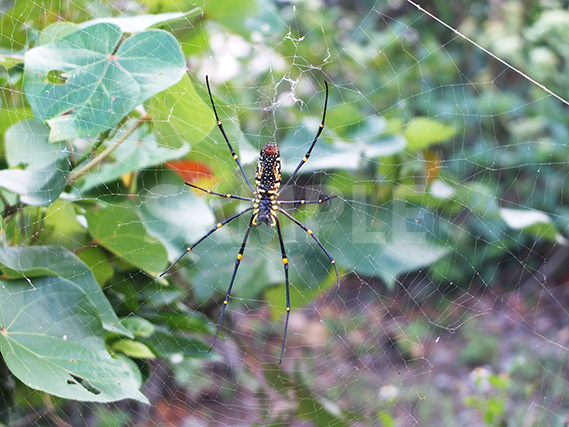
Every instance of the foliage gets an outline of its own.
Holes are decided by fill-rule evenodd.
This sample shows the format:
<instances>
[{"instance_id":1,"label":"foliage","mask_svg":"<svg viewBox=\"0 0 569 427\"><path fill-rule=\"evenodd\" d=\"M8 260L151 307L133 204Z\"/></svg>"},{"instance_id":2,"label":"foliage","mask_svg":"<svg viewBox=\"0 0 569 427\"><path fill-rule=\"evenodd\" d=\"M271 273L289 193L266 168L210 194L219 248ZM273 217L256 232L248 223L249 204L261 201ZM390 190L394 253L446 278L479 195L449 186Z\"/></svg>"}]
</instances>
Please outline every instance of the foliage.
<instances>
[{"instance_id":1,"label":"foliage","mask_svg":"<svg viewBox=\"0 0 569 427\"><path fill-rule=\"evenodd\" d=\"M499 426L504 425L506 418L506 404L508 396L508 388L512 386L507 374L496 375L483 368L477 368L471 375L475 384L476 392L465 398L465 404L481 412L484 423L488 426Z\"/></svg>"},{"instance_id":2,"label":"foliage","mask_svg":"<svg viewBox=\"0 0 569 427\"><path fill-rule=\"evenodd\" d=\"M160 146L153 135L148 114L134 109L174 85L190 95L177 104L178 109L192 105L192 112L207 111L205 104L191 100L191 82L185 76L185 62L178 40L162 29L145 29L146 17L141 15L137 20L86 23L82 25L56 24L38 33L35 46L5 56L6 72L16 74L9 82L13 88L19 87L27 98L5 99L3 115L9 125L4 134L5 169L0 172L0 184L4 205L2 234L4 245L0 254L2 277L0 349L5 362L13 375L30 387L70 399L104 402L130 398L149 403L139 390L144 380L139 365L157 356L166 358L173 353L191 357L208 349L203 342L185 335L189 331L209 331L206 320L184 306L177 296L170 302L160 295L147 297L139 303L136 288L131 299L112 306L102 288L113 283L115 296L128 290L124 274L135 271L146 272L136 286L162 286L152 283L167 263L167 253L163 244L149 233L141 221L140 206L129 201L128 197L112 198L111 186L137 171L186 155L188 142L168 144L169 137L163 125ZM159 118L168 101L162 94L149 108ZM151 24L173 18L153 16ZM203 132L190 134L194 140L207 134ZM31 107L35 119L25 118ZM21 113L24 120L10 121Z\"/></svg>"},{"instance_id":3,"label":"foliage","mask_svg":"<svg viewBox=\"0 0 569 427\"><path fill-rule=\"evenodd\" d=\"M543 95L510 82L501 93L487 82L498 78L479 53L460 52L456 44L440 50L448 35L417 25L420 36L408 33L414 15L402 14L388 33L370 16L357 13L360 2L313 14L316 2L276 2L261 9L258 1L199 1L197 9L178 2L140 2L146 14L113 19L109 3L93 9L83 0L61 12L59 2L45 2L42 13L19 1L2 17L0 52L2 159L0 197L4 205L1 232L0 352L12 374L28 387L68 399L105 402L128 398L148 402L140 390L151 359L204 361L211 358L206 341L214 326L195 306L203 307L225 291L240 240L239 224L225 227L200 245L200 258L186 257L172 280L158 275L193 241L208 231L217 217L226 217L238 208L234 201L220 206L182 188L184 176L196 176L210 189L241 194L240 178L215 123L201 76L193 69L202 69L212 50L221 56L216 37L225 45L239 39L247 53L231 59L235 67L216 67L214 97L229 136L234 143L249 175L253 170L257 147L270 137L280 141L284 174L290 174L316 131L322 109L323 79L332 82L326 132L299 179L304 189L339 196L327 207L297 213L332 248L341 272L376 277L392 290L408 272L425 271L435 284L453 283L468 290L477 280L491 287L498 279L495 266L515 254L522 259L535 245L566 244L568 194L562 191L566 181L567 120L552 99L533 107L532 101ZM509 40L510 45L497 46L503 57L518 65L527 63L551 86L563 88L563 67L567 67L567 48L557 40L567 25L567 14L525 13L507 1L503 13L513 12L500 28L485 28L481 38ZM262 229L249 249L267 256L244 259L239 275L249 285L239 296L268 299L275 318L284 311L282 274L268 259L279 250L271 243L261 252ZM307 249L302 236L289 249L293 302L301 306L334 284L327 264L317 250ZM299 406L297 416L341 426L356 416L316 398L302 379L283 377L271 380L277 392L288 385L310 409ZM277 104L281 90L307 103L262 120L260 111L241 105ZM466 403L484 413L489 425L503 416L506 386L500 389L497 403L472 398ZM487 16L474 14L464 25L464 32L477 30ZM481 349L468 346L462 357L479 362ZM453 119L455 105L477 114ZM463 79L473 83L459 90L444 83ZM391 415L385 410L377 416L384 425L394 424ZM19 28L19 15L34 23L24 33ZM269 64L254 60L271 45ZM282 66L293 57L311 65ZM293 225L284 227L285 237L296 237ZM546 186L560 191L538 192Z\"/></svg>"}]
</instances>

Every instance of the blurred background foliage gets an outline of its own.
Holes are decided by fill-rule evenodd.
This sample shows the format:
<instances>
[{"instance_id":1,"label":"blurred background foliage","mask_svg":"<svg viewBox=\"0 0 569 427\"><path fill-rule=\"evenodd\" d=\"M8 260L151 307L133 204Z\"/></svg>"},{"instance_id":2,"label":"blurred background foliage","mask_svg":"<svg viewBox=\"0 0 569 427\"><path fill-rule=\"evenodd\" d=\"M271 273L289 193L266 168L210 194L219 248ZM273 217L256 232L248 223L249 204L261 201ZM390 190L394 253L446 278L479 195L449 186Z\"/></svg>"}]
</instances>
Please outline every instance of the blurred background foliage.
<instances>
[{"instance_id":1,"label":"blurred background foliage","mask_svg":"<svg viewBox=\"0 0 569 427\"><path fill-rule=\"evenodd\" d=\"M230 224L210 237L182 261L171 277L159 278L170 262L218 221L237 212L243 203L208 197L184 187L184 180L219 192L250 196L214 120L203 77L208 74L220 116L251 180L260 147L270 139L280 143L284 174L289 175L308 147L322 118L325 79L331 85L325 132L293 188L282 197L316 199L322 195L337 195L328 205L295 209L295 217L314 230L336 260L346 287L354 279L375 283L372 296L390 295L422 278L414 301L421 307L424 294L436 299L429 303L440 310L427 321L453 329L464 320L444 307L456 297L487 292L513 291L537 272L569 235L568 159L569 155L567 106L403 1L267 1L249 0L95 2L80 0L73 2L0 1L1 162L0 183L3 204L0 265L8 292L1 301L3 326L9 317L5 307L37 279L42 283L56 277L73 289L86 264L93 278L80 279L99 286L102 292L86 291L103 328L78 319L81 336L98 340L97 351L110 350L131 373L132 388L122 396L145 401L138 390L155 371L158 358L165 361L176 384L207 390L211 383L200 384L198 372L223 359L223 354L206 353L247 219ZM72 33L92 20L105 17L133 18L115 22L127 35L154 27L175 36L188 68L184 76L157 94L141 99L142 106L115 120L110 130L61 141L39 120L28 78L30 52ZM568 57L569 14L564 1L426 2L423 7L562 97L569 98L565 75ZM383 425L396 425L394 406L341 404L328 394L326 404L306 379L293 373L274 378L284 300L284 285L279 248L271 230L262 227L254 231L238 275L229 310L268 308L272 326L254 325L252 338L265 347L263 377L281 395L294 389L297 406L274 424L295 416L309 419L316 425L341 425L370 418ZM293 224L283 221L291 267L293 307L305 306L335 286L327 258ZM71 397L23 378L37 365L18 371L8 363L18 382L5 369L3 418L6 423L44 405L55 421L67 403L45 399L34 388L65 398ZM488 425L503 425L509 390L514 390L516 364L510 377L476 371L476 390L463 402ZM489 339L482 348L473 344L485 331L464 330L465 347L459 356L461 364L485 364L496 343ZM411 324L393 344L404 359L421 357L415 338L429 337L426 326ZM247 368L235 368L235 383L245 382ZM42 268L21 259L54 260ZM377 356L377 351L363 344L354 351ZM82 167L95 157L101 163L82 174ZM415 402L418 414L426 419L434 415ZM108 425L120 425L119 410L114 410ZM173 14L149 23L146 15ZM113 314L102 320L109 301ZM26 181L25 187L12 185L16 179ZM337 324L338 334L351 327ZM542 377L537 372L523 385ZM352 318L354 331L363 323ZM24 321L22 331L35 327ZM510 416L524 416L512 408ZM110 156L102 153L116 145Z\"/></svg>"}]
</instances>

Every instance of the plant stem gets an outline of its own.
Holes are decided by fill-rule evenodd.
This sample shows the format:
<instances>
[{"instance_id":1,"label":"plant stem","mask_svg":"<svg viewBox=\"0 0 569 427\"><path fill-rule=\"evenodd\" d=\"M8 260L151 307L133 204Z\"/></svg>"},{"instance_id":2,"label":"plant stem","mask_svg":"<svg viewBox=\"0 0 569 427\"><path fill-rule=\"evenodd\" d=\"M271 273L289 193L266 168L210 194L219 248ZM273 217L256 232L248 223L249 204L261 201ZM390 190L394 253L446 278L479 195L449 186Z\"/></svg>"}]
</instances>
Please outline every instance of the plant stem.
<instances>
[{"instance_id":1,"label":"plant stem","mask_svg":"<svg viewBox=\"0 0 569 427\"><path fill-rule=\"evenodd\" d=\"M82 155L73 162L74 167L81 164L84 161L95 152L104 141L106 139L107 139L110 133L110 130L106 130L108 131L102 132L99 136L99 137L95 143L93 145L92 149L87 153L82 154Z\"/></svg>"},{"instance_id":2,"label":"plant stem","mask_svg":"<svg viewBox=\"0 0 569 427\"><path fill-rule=\"evenodd\" d=\"M122 136L98 155L78 170L69 175L67 181L67 185L71 184L87 173L90 169L99 164L117 148L121 144L137 129L144 123L150 120L149 115L142 115ZM105 137L101 137L96 144L97 146L101 144Z\"/></svg>"}]
</instances>

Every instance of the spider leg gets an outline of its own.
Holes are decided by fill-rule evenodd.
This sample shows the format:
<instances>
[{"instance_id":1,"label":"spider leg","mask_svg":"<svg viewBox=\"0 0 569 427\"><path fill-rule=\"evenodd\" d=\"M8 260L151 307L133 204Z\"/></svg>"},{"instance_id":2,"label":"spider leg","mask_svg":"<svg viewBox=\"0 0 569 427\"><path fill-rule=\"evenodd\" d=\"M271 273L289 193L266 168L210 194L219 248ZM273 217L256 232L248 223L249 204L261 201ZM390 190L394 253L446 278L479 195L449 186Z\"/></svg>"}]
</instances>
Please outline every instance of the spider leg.
<instances>
[{"instance_id":1,"label":"spider leg","mask_svg":"<svg viewBox=\"0 0 569 427\"><path fill-rule=\"evenodd\" d=\"M255 192L246 175L237 155L230 142L225 132L216 110L209 84L208 76L206 76L206 83L210 99L214 113L216 118L217 124L230 150L232 156L238 165L245 180L252 192Z\"/></svg>"},{"instance_id":2,"label":"spider leg","mask_svg":"<svg viewBox=\"0 0 569 427\"><path fill-rule=\"evenodd\" d=\"M294 178L303 164L307 161L310 156L313 149L321 133L324 128L325 119L328 100L328 84L325 80L326 92L324 110L322 120L316 135L310 147L307 152L294 171L288 180L281 188L279 192L280 193L285 189Z\"/></svg>"},{"instance_id":3,"label":"spider leg","mask_svg":"<svg viewBox=\"0 0 569 427\"><path fill-rule=\"evenodd\" d=\"M290 304L289 278L288 271L289 266L281 231L279 219L275 216L277 231L279 239L280 244L285 275L286 297L286 318L284 331L279 363L281 365L285 349L285 343L289 321L289 317L291 309Z\"/></svg>"},{"instance_id":4,"label":"spider leg","mask_svg":"<svg viewBox=\"0 0 569 427\"><path fill-rule=\"evenodd\" d=\"M204 192L225 198L230 198L240 200L244 200L252 202L255 200L251 198L249 198L243 197L231 194L224 194L212 191L195 185L187 182L185 182L186 185Z\"/></svg>"},{"instance_id":5,"label":"spider leg","mask_svg":"<svg viewBox=\"0 0 569 427\"><path fill-rule=\"evenodd\" d=\"M247 212L253 209L253 205L217 224L196 242L185 250L175 262L168 267L164 272L160 274L160 278L161 277L168 273L182 258L199 244L213 233L219 229L223 226Z\"/></svg>"},{"instance_id":6,"label":"spider leg","mask_svg":"<svg viewBox=\"0 0 569 427\"><path fill-rule=\"evenodd\" d=\"M312 237L327 256L334 267L337 280L337 292L339 292L340 286L339 274L337 269L336 262L311 230L303 224L297 220L281 208L278 208L278 211L284 215L296 224Z\"/></svg>"},{"instance_id":7,"label":"spider leg","mask_svg":"<svg viewBox=\"0 0 569 427\"><path fill-rule=\"evenodd\" d=\"M328 196L322 199L316 200L308 200L310 201L304 200L289 200L277 201L277 204L298 204L302 205L311 204L321 204L338 196L334 195L332 196Z\"/></svg>"},{"instance_id":8,"label":"spider leg","mask_svg":"<svg viewBox=\"0 0 569 427\"><path fill-rule=\"evenodd\" d=\"M224 300L215 335L208 351L209 352L211 351L217 339L219 333L226 307L227 307L228 301L240 262L243 256L249 234L252 226L254 215L251 215L240 250L236 258L235 265L229 286Z\"/></svg>"}]
</instances>

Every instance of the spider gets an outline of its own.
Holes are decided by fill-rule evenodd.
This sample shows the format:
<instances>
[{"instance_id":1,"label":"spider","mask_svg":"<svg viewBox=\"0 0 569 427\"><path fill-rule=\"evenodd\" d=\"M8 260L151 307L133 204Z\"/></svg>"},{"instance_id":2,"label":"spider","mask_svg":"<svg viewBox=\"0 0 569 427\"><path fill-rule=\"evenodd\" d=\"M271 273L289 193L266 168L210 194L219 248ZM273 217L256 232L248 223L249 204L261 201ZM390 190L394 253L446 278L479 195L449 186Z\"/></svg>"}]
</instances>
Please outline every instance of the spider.
<instances>
[{"instance_id":1,"label":"spider","mask_svg":"<svg viewBox=\"0 0 569 427\"><path fill-rule=\"evenodd\" d=\"M248 201L252 203L249 207L217 224L203 236L185 250L174 263L159 276L161 277L168 273L183 257L214 232L235 219L248 212L252 211L242 244L236 258L235 264L230 282L223 304L214 338L208 351L212 350L217 339L230 295L252 226L257 226L263 223L270 227L275 227L278 235L284 268L286 293L286 318L279 362L280 365L283 359L290 312L290 299L288 270L289 264L282 236L279 218L279 213L293 222L312 237L329 259L335 270L338 291L340 286L339 276L336 262L311 230L280 207L281 204L320 204L334 197L327 197L322 199L309 201L303 200L294 200L278 201L278 197L282 192L293 180L302 166L306 163L324 127L328 98L328 84L325 80L326 93L323 114L321 123L314 139L308 150L286 183L281 188L281 164L278 146L274 141L267 142L260 151L255 178L255 189L251 184L225 132L215 107L209 83L208 76L206 76L206 83L211 103L217 124L227 144L233 158L237 164L244 179L254 196L250 198L229 194L224 194L205 189L187 182L184 184L196 189L220 197Z\"/></svg>"}]
</instances>

